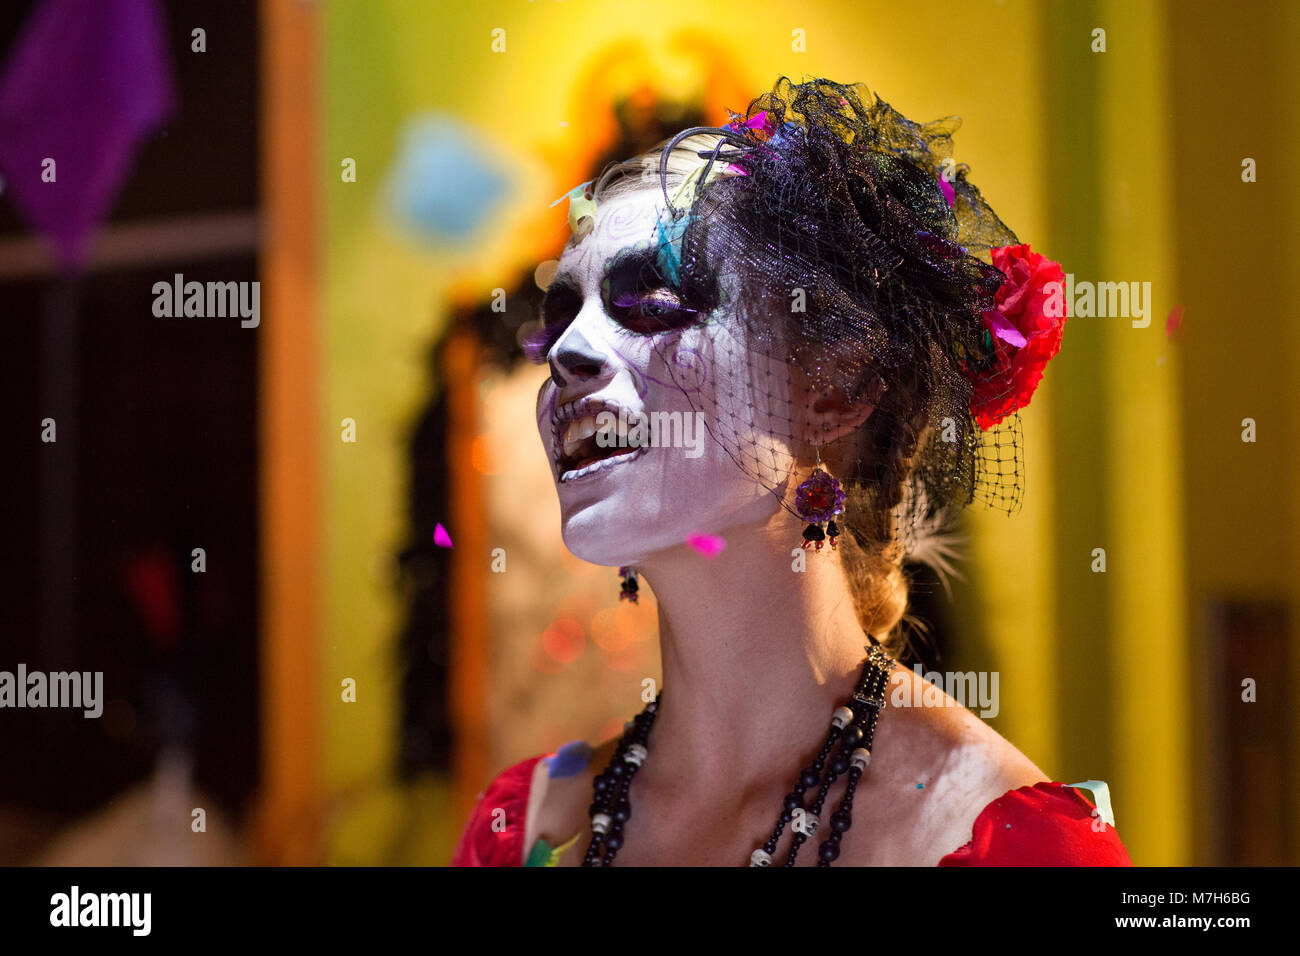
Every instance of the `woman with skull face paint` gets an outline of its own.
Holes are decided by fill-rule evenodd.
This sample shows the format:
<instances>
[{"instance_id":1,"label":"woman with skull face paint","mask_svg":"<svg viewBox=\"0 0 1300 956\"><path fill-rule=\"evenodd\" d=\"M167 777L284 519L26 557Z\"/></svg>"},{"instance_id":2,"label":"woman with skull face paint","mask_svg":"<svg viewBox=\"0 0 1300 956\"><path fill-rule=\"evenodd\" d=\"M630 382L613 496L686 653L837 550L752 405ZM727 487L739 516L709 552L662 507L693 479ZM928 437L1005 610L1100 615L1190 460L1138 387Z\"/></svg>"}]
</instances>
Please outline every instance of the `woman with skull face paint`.
<instances>
[{"instance_id":1,"label":"woman with skull face paint","mask_svg":"<svg viewBox=\"0 0 1300 956\"><path fill-rule=\"evenodd\" d=\"M643 577L658 598L664 690L617 738L593 748L581 742L516 764L488 785L452 860L458 865L1132 865L1114 827L1105 785L1056 783L969 710L895 662L908 622L904 556L950 568L943 532L974 498L1013 512L1021 499L1018 416L1059 346L1065 319L1061 267L1019 244L950 157L953 123L913 124L861 86L782 79L724 127L687 130L651 153L617 164L569 195L572 236L543 300L542 328L529 350L552 371L537 397L537 424L554 469L566 547L584 560L621 569L629 599ZM686 542L699 534L725 539L725 547L708 561ZM676 422L701 422L709 438L685 449Z\"/></svg>"}]
</instances>

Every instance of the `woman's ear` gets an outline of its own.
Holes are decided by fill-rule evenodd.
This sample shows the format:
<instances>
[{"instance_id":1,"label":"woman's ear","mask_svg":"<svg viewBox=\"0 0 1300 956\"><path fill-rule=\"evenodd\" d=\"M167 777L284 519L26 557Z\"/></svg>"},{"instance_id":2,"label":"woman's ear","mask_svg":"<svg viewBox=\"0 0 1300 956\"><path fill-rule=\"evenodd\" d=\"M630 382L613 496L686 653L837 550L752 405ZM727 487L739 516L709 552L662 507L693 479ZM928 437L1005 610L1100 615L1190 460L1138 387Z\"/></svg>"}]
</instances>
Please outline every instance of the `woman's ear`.
<instances>
[{"instance_id":1,"label":"woman's ear","mask_svg":"<svg viewBox=\"0 0 1300 956\"><path fill-rule=\"evenodd\" d=\"M824 389L812 396L809 406L809 422L813 434L819 437L820 443L828 444L859 428L867 420L878 405L887 386L879 375L873 373L859 390L860 394L852 399L842 389L835 387Z\"/></svg>"}]
</instances>

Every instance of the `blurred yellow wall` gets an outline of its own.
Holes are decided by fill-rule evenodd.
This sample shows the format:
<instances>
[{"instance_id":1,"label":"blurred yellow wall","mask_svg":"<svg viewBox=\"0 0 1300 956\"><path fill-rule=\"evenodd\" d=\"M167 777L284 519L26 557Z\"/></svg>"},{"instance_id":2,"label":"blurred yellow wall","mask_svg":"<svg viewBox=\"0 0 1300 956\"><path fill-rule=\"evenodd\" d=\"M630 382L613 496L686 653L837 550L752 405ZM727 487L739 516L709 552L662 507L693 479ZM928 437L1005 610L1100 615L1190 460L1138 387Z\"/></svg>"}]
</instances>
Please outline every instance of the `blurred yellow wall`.
<instances>
[{"instance_id":1,"label":"blurred yellow wall","mask_svg":"<svg viewBox=\"0 0 1300 956\"><path fill-rule=\"evenodd\" d=\"M1300 759L1300 710L1288 704L1300 673L1300 384L1296 365L1300 350L1300 319L1295 298L1300 202L1287 171L1300 146L1300 5L1250 0L1230 7L1209 3L1178 4L1166 24L1166 42L1179 52L1170 65L1171 98L1165 114L1173 121L1168 153L1150 160L1164 167L1177 239L1175 273L1180 299L1186 306L1182 385L1188 614L1194 644L1186 660L1164 665L1183 668L1187 695L1198 710L1222 688L1239 694L1243 676L1258 679L1261 699L1280 700L1290 719L1289 758L1273 767L1272 775L1291 778L1282 788L1290 826L1272 834L1278 862L1300 863ZM1290 673L1224 674L1205 642L1207 601L1220 597L1279 601L1289 610ZM1216 851L1209 827L1214 782L1226 772L1214 750L1214 728L1197 720L1193 748L1199 759L1185 799L1193 814L1198 861ZM1258 431L1256 443L1242 442L1242 421L1254 418ZM1242 162L1249 157L1257 163L1257 182L1242 182Z\"/></svg>"}]
</instances>

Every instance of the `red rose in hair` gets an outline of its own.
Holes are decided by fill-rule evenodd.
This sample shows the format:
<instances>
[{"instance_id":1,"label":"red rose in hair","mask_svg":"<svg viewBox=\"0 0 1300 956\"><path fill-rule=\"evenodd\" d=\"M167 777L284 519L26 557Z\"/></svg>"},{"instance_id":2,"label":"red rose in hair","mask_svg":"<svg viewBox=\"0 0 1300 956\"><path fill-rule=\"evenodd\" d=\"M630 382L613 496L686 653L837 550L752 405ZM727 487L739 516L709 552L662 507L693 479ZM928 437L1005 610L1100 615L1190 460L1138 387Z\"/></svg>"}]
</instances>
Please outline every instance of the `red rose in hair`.
<instances>
[{"instance_id":1,"label":"red rose in hair","mask_svg":"<svg viewBox=\"0 0 1300 956\"><path fill-rule=\"evenodd\" d=\"M995 307L982 313L986 334L993 346L996 358L992 367L974 375L975 387L970 409L981 429L988 429L1028 403L1041 379L1047 362L1060 350L1067 310L1064 299L1064 274L1060 264L1032 251L1027 244L991 249L991 262L1007 276L995 295Z\"/></svg>"}]
</instances>

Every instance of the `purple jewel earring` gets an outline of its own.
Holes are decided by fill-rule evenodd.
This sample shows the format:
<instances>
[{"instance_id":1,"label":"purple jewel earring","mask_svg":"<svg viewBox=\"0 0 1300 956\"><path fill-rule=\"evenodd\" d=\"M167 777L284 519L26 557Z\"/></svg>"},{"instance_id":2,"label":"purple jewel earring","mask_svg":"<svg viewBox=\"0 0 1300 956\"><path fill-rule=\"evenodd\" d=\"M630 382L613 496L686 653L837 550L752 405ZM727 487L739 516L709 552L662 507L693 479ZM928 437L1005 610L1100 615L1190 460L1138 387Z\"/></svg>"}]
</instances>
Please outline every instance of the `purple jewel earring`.
<instances>
[{"instance_id":1,"label":"purple jewel earring","mask_svg":"<svg viewBox=\"0 0 1300 956\"><path fill-rule=\"evenodd\" d=\"M803 548L821 550L824 542L828 540L832 550L836 549L840 530L834 519L844 511L845 495L838 480L820 468L820 456L818 447L816 466L808 479L797 487L795 503L796 510L800 517L809 522L803 533Z\"/></svg>"},{"instance_id":2,"label":"purple jewel earring","mask_svg":"<svg viewBox=\"0 0 1300 956\"><path fill-rule=\"evenodd\" d=\"M620 600L628 600L634 604L638 603L638 592L639 586L637 573L634 568L627 566L622 566L618 570L622 583Z\"/></svg>"}]
</instances>

